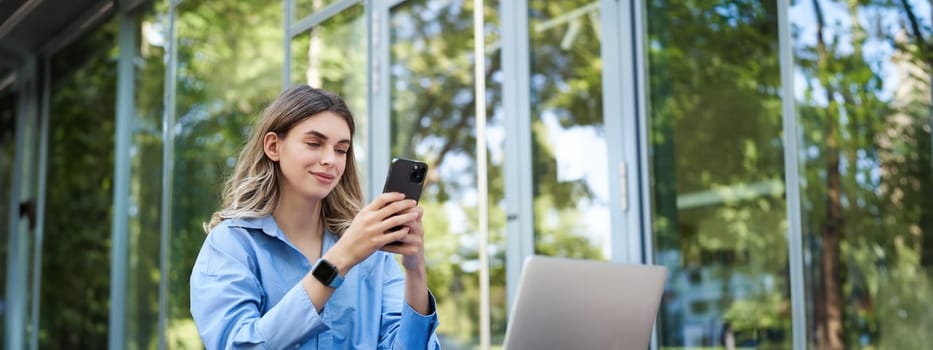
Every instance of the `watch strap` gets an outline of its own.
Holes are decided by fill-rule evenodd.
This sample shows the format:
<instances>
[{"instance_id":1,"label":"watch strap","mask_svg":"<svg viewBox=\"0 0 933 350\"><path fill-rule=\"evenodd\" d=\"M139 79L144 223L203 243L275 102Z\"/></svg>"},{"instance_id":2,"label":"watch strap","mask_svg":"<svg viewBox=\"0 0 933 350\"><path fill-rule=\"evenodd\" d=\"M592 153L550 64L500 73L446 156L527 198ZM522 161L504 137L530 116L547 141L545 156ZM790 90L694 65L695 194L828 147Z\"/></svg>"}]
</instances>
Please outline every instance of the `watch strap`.
<instances>
[{"instance_id":1,"label":"watch strap","mask_svg":"<svg viewBox=\"0 0 933 350\"><path fill-rule=\"evenodd\" d=\"M340 276L339 272L335 265L334 265L325 259L319 258L312 267L312 275L323 284L334 289L338 288L344 282L344 277Z\"/></svg>"}]
</instances>

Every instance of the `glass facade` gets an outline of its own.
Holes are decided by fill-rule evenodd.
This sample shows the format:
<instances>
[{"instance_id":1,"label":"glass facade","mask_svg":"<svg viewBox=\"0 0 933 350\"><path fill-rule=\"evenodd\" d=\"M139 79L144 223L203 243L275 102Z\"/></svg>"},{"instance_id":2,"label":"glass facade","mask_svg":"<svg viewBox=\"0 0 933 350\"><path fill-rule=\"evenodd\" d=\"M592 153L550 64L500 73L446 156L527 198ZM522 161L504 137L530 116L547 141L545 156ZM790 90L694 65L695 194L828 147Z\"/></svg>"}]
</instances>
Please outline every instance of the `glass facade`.
<instances>
[{"instance_id":1,"label":"glass facade","mask_svg":"<svg viewBox=\"0 0 933 350\"><path fill-rule=\"evenodd\" d=\"M362 4L356 4L313 28L310 32L295 36L291 41L291 83L320 87L333 92L343 97L354 116L356 129L353 136L355 160L359 169L366 169L368 165L367 158L368 123L367 78L367 31L369 27L366 21L365 10ZM364 193L368 193L366 186L369 182L366 172L360 172L360 178Z\"/></svg>"},{"instance_id":2,"label":"glass facade","mask_svg":"<svg viewBox=\"0 0 933 350\"><path fill-rule=\"evenodd\" d=\"M801 133L800 162L802 221L808 302L807 325L815 347L828 348L917 349L927 347L933 340L928 331L933 313L933 173L931 139L931 70L927 43L931 36L929 2L907 1L898 6L825 1L797 3L789 8L793 30L795 101Z\"/></svg>"},{"instance_id":3,"label":"glass facade","mask_svg":"<svg viewBox=\"0 0 933 350\"><path fill-rule=\"evenodd\" d=\"M0 184L8 184L12 182L15 153L16 107L16 95L11 91L0 91ZM10 186L0 185L0 228L5 230L9 227L10 199L11 195ZM9 241L0 238L0 260L6 268L6 262L9 256ZM7 269L3 267L0 271L0 291L6 291L7 281ZM0 315L6 317L7 311L7 299L4 295L0 300ZM6 333L6 326L0 329L0 338Z\"/></svg>"},{"instance_id":4,"label":"glass facade","mask_svg":"<svg viewBox=\"0 0 933 350\"><path fill-rule=\"evenodd\" d=\"M530 70L532 155L534 204L535 254L602 260L611 257L609 241L610 237L608 175L608 156L603 126L601 41L598 3L582 0L561 2L543 1L529 1Z\"/></svg>"},{"instance_id":5,"label":"glass facade","mask_svg":"<svg viewBox=\"0 0 933 350\"><path fill-rule=\"evenodd\" d=\"M388 69L390 76L391 129L389 133L392 157L419 159L428 163L429 171L420 203L427 213L436 213L440 215L426 215L424 221L426 258L429 268L429 286L439 301L438 310L441 323L438 332L444 348L462 348L476 345L479 340L478 308L469 308L478 303L478 248L476 218L478 196L476 192L475 96L472 83L474 64L472 57L473 25L472 3L457 0L446 3L419 0L406 2L390 10L390 60Z\"/></svg>"},{"instance_id":6,"label":"glass facade","mask_svg":"<svg viewBox=\"0 0 933 350\"><path fill-rule=\"evenodd\" d=\"M429 286L437 298L442 346L447 349L499 348L507 326L508 301L520 272L507 269L531 254L667 266L669 270L652 349L923 349L933 342L925 332L933 327L933 106L930 4L913 0L897 3L821 1L613 1L333 0L161 1L126 10L102 0L100 17L75 19L80 33L54 40L0 90L0 227L9 231L0 242L0 311L7 325L0 331L7 348L69 348L190 349L203 348L189 310L189 276L210 215L220 204L220 191L257 116L284 86L305 83L343 95L356 117L355 152L367 199L378 193L391 157L416 158L431 166L423 194ZM114 268L113 252L126 252L126 269ZM114 203L121 184L127 184L125 209ZM42 221L37 229L29 220L35 213Z\"/></svg>"},{"instance_id":7,"label":"glass facade","mask_svg":"<svg viewBox=\"0 0 933 350\"><path fill-rule=\"evenodd\" d=\"M134 95L135 107L131 137L128 224L128 261L126 281L126 324L125 349L151 349L158 347L159 335L159 326L160 244L161 201L163 189L163 93L165 86L165 64L164 60L166 40L162 33L168 25L168 18L159 14L166 12L165 4L156 4L155 8L141 16L136 40L134 79Z\"/></svg>"},{"instance_id":8,"label":"glass facade","mask_svg":"<svg viewBox=\"0 0 933 350\"><path fill-rule=\"evenodd\" d=\"M108 234L113 218L112 208L114 176L114 145L117 72L115 68L118 25L112 17L98 28L70 45L51 58L50 65L51 80L49 108L48 161L44 232L44 239L41 249L41 274L38 342L41 349L70 348L105 348L108 343L108 326L111 276L107 272L111 263L111 238ZM75 252L80 252L80 258L76 258Z\"/></svg>"},{"instance_id":9,"label":"glass facade","mask_svg":"<svg viewBox=\"0 0 933 350\"><path fill-rule=\"evenodd\" d=\"M274 99L280 89L283 60L281 32L283 13L280 2L263 0L229 2L207 1L184 1L175 10L176 73L174 91L174 135L171 239L169 245L169 270L168 323L166 341L169 348L196 348L202 346L189 311L189 279L192 266L205 236L203 225L220 205L219 199L225 177L232 172L236 157L264 105Z\"/></svg>"},{"instance_id":10,"label":"glass facade","mask_svg":"<svg viewBox=\"0 0 933 350\"><path fill-rule=\"evenodd\" d=\"M731 7L698 7L698 3L688 1L673 3L648 3L646 40L648 73L647 121L651 173L652 233L655 262L670 268L658 324L660 346L676 348L730 346L746 348L791 348L791 318L789 286L786 205L784 193L784 148L782 138L781 87L778 45L778 18L776 4L770 1L738 3Z\"/></svg>"}]
</instances>

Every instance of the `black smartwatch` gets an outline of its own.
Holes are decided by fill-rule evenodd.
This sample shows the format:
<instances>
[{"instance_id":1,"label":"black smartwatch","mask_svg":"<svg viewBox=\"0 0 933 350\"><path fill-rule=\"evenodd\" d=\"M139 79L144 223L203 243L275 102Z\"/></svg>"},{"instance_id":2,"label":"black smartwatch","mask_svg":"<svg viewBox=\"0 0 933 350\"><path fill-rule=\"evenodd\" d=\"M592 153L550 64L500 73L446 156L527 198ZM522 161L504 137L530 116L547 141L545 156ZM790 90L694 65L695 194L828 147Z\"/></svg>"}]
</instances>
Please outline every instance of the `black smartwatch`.
<instances>
[{"instance_id":1,"label":"black smartwatch","mask_svg":"<svg viewBox=\"0 0 933 350\"><path fill-rule=\"evenodd\" d=\"M338 270L335 265L320 257L314 264L311 272L314 277L326 286L336 289L344 282L344 278L340 276Z\"/></svg>"}]
</instances>

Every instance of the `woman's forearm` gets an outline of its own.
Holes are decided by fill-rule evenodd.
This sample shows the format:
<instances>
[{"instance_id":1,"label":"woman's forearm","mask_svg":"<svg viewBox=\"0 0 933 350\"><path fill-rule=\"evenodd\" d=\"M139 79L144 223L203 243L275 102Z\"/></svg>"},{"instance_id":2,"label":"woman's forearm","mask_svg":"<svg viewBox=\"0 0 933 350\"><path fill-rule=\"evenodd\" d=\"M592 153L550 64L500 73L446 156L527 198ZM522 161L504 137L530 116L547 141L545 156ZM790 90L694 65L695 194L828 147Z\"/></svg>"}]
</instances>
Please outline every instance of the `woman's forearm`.
<instances>
[{"instance_id":1,"label":"woman's forearm","mask_svg":"<svg viewBox=\"0 0 933 350\"><path fill-rule=\"evenodd\" d=\"M420 267L412 270L405 269L405 299L410 307L420 314L424 315L428 315L434 312L429 304L426 270L423 264Z\"/></svg>"}]
</instances>

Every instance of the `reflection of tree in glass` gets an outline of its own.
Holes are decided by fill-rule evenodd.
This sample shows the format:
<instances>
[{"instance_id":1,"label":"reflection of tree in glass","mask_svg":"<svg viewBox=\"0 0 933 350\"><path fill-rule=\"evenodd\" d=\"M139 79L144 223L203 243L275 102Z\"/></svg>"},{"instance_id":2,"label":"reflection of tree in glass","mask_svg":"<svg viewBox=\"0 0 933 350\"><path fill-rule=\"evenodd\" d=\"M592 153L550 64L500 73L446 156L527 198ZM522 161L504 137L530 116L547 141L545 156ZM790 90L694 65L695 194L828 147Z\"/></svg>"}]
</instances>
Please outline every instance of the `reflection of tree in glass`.
<instances>
[{"instance_id":1,"label":"reflection of tree in glass","mask_svg":"<svg viewBox=\"0 0 933 350\"><path fill-rule=\"evenodd\" d=\"M189 348L201 346L189 312L189 290L188 281L193 263L204 237L202 226L220 203L219 197L222 183L231 170L238 151L260 111L281 90L282 52L282 7L263 0L223 1L202 1L182 1L176 11L177 50L178 58L175 112L172 217L169 276L170 282L168 342L170 347Z\"/></svg>"},{"instance_id":2,"label":"reflection of tree in glass","mask_svg":"<svg viewBox=\"0 0 933 350\"><path fill-rule=\"evenodd\" d=\"M475 190L475 124L472 76L472 3L468 1L435 2L409 1L393 9L392 26L392 87L392 156L414 157L428 161L433 168L422 202L428 212L439 213L425 218L427 251L429 263L429 280L440 304L441 333L451 341L450 345L475 344L478 338L478 287ZM503 335L505 327L504 212L500 207L503 198L502 159L492 157L488 177L490 181L490 244L498 247L490 258L493 344ZM536 154L533 173L539 186L538 203L547 203L549 208L567 208L560 212L563 223L571 223L579 214L572 210L575 199L586 195L586 188L579 183L557 183L553 153ZM539 248L546 253L582 257L598 257L601 251L584 237L568 234L572 225L558 227ZM489 127L501 129L504 116L493 113L501 103L501 91L491 85L487 92ZM501 70L500 53L494 45L490 45L485 81L494 82L493 76ZM600 110L583 96L579 100L549 102L557 108L570 110L582 108ZM599 84L599 69L590 68L594 73L573 84ZM536 208L536 220L547 220L548 211ZM499 4L487 1L486 13L496 13ZM487 33L498 31L495 22L487 22ZM544 140L535 137L536 149L543 150L551 147L539 144ZM443 215L451 212L460 213L453 216Z\"/></svg>"},{"instance_id":3,"label":"reflection of tree in glass","mask_svg":"<svg viewBox=\"0 0 933 350\"><path fill-rule=\"evenodd\" d=\"M573 171L561 168L567 160L558 159L558 150L576 145L555 143L557 133L564 133L574 130L590 130L604 145L602 98L602 62L600 58L601 40L599 32L599 4L592 1L579 0L561 2L529 1L529 15L531 43L531 76L532 154L536 253L580 258L603 259L601 246L609 242L593 241L594 230L610 223L589 223L585 220L586 210L606 207L604 194L596 194L586 180L590 173L575 179L562 179L560 173ZM581 154L575 157L587 159L592 156ZM597 168L580 169L586 172L594 172ZM557 120L550 127L549 120ZM595 159L601 164L606 159Z\"/></svg>"},{"instance_id":4,"label":"reflection of tree in glass","mask_svg":"<svg viewBox=\"0 0 933 350\"><path fill-rule=\"evenodd\" d=\"M677 2L649 1L647 5L648 103L654 219L653 226L657 262L672 267L666 298L658 321L662 346L720 346L730 342L738 346L785 348L790 346L790 305L787 263L786 221L783 182L783 159L777 13L775 1L729 1L686 0Z\"/></svg>"},{"instance_id":5,"label":"reflection of tree in glass","mask_svg":"<svg viewBox=\"0 0 933 350\"><path fill-rule=\"evenodd\" d=\"M472 76L472 1L454 1L440 6L437 2L409 1L393 9L391 21L391 58L392 147L391 156L396 157L411 157L425 160L431 168L421 203L428 215L424 219L428 265L429 285L437 297L441 322L439 333L446 348L457 348L478 342L479 299L475 208L475 128ZM491 285L504 285L504 270L492 262ZM489 74L499 69L498 58L489 60ZM493 328L504 323L504 319L493 320ZM497 172L499 168L494 165L489 170ZM493 194L489 198L502 198Z\"/></svg>"},{"instance_id":6,"label":"reflection of tree in glass","mask_svg":"<svg viewBox=\"0 0 933 350\"><path fill-rule=\"evenodd\" d=\"M107 347L110 292L110 234L114 156L116 69L116 20L110 20L54 55L50 61L52 81L49 111L50 118L46 198L40 298L41 312L38 340L42 348L72 349L103 348Z\"/></svg>"},{"instance_id":7,"label":"reflection of tree in glass","mask_svg":"<svg viewBox=\"0 0 933 350\"><path fill-rule=\"evenodd\" d=\"M166 12L167 3L154 3L155 8L140 17L141 33L137 43L139 48L136 68L135 93L134 97L136 114L131 139L133 145L130 155L130 188L128 228L128 257L130 261L127 271L127 284L125 315L127 319L125 340L127 348L147 349L158 346L158 332L161 214L161 203L163 171L162 167L163 149L162 133L164 84L164 43L160 39L161 26L167 26L168 18L156 14Z\"/></svg>"},{"instance_id":8,"label":"reflection of tree in glass","mask_svg":"<svg viewBox=\"0 0 933 350\"><path fill-rule=\"evenodd\" d=\"M856 345L886 348L921 348L932 340L922 336L932 324L933 303L920 295L930 295L931 250L933 226L933 168L930 129L930 18L919 18L918 6L907 1L894 4L814 2L801 5L814 15L813 21L795 20L797 69L804 74L806 84L797 97L804 133L806 184L804 204L806 208L804 234L809 236L815 263L809 268L815 282L810 286L814 307L815 342L818 347L827 349L848 348Z\"/></svg>"}]
</instances>

